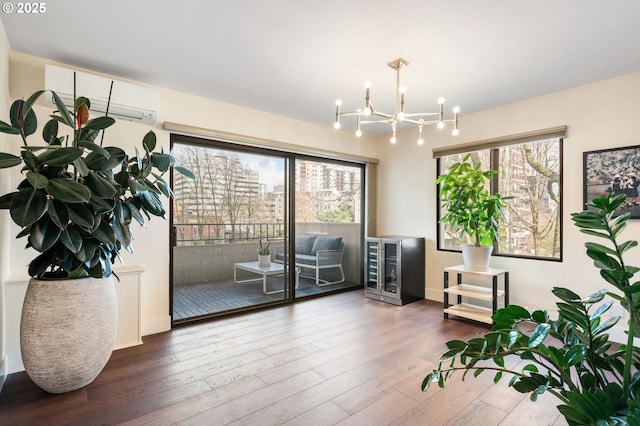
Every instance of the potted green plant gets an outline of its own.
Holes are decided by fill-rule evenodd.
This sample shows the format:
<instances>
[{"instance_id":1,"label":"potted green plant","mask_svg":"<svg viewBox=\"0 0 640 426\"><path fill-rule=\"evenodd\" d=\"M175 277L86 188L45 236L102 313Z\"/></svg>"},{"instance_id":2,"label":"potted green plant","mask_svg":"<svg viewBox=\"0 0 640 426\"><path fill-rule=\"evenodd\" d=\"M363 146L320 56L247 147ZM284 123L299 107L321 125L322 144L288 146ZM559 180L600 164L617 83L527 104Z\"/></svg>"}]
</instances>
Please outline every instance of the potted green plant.
<instances>
[{"instance_id":1,"label":"potted green plant","mask_svg":"<svg viewBox=\"0 0 640 426\"><path fill-rule=\"evenodd\" d=\"M175 163L171 154L156 150L156 135L150 130L142 139L142 147L131 156L119 147L102 145L103 132L116 121L107 115L89 118L90 100L78 96L72 108L67 108L55 93L50 92L58 109L41 129L43 142L32 144L27 140L39 127L32 106L45 91L37 91L26 100L17 100L10 106L10 123L0 122L0 132L15 135L22 143L19 156L5 151L0 153L0 168L20 166L24 178L14 191L0 197L0 208L9 210L12 219L21 229L18 237L27 237L27 245L39 253L28 265L30 279L23 308L21 324L21 350L26 372L38 386L51 393L60 393L80 388L93 381L109 359L115 339L117 310L111 264L120 257L121 250L132 251L132 223L144 224L151 216L165 216L161 196L172 197L172 190L162 177ZM178 172L194 177L187 169L175 167ZM68 129L60 134L60 127Z\"/></svg>"},{"instance_id":2,"label":"potted green plant","mask_svg":"<svg viewBox=\"0 0 640 426\"><path fill-rule=\"evenodd\" d=\"M268 239L264 245L262 240L259 240L258 261L259 267L269 267L271 262L271 254L270 243Z\"/></svg>"},{"instance_id":3,"label":"potted green plant","mask_svg":"<svg viewBox=\"0 0 640 426\"><path fill-rule=\"evenodd\" d=\"M626 264L622 255L638 244L635 240L618 242L617 238L628 224L631 212L615 217L616 210L625 200L625 194L595 198L589 205L593 209L571 214L573 220L583 233L607 240L607 245L590 242L586 243L586 252L600 271L601 277L616 289L612 292L602 289L583 298L569 289L556 287L551 291L559 298L557 319L552 319L546 310L530 311L514 304L499 310L493 317L495 324L492 331L468 341L454 340L447 342L447 352L442 355L438 369L428 374L421 385L424 392L432 382L437 382L441 388L455 371L464 371L463 380L470 371L474 377L484 372L493 372L496 384L505 375L511 375L509 385L519 392L529 394L533 401L542 393L549 392L560 400L558 409L570 425L640 425L640 350L634 346L634 338L640 337L640 314L638 310L640 299L640 281L631 281L640 268ZM606 295L619 302L628 314L627 344L619 346L610 344L607 331L619 321L620 317L609 313L613 300L604 301ZM524 361L521 368L510 368L505 361L508 357L518 357Z\"/></svg>"},{"instance_id":4,"label":"potted green plant","mask_svg":"<svg viewBox=\"0 0 640 426\"><path fill-rule=\"evenodd\" d=\"M461 237L468 236L475 244L462 245L463 261L466 269L483 270L488 268L490 258L497 235L499 221L504 217L503 210L505 205L503 201L513 197L502 197L499 193L491 194L488 187L492 176L499 172L495 170L482 170L480 162L473 164L470 160L471 154L466 154L462 161L451 165L447 173L441 175L436 179L435 184L440 186L440 197L442 205L446 212L439 222L450 224L452 231L458 231Z\"/></svg>"}]
</instances>

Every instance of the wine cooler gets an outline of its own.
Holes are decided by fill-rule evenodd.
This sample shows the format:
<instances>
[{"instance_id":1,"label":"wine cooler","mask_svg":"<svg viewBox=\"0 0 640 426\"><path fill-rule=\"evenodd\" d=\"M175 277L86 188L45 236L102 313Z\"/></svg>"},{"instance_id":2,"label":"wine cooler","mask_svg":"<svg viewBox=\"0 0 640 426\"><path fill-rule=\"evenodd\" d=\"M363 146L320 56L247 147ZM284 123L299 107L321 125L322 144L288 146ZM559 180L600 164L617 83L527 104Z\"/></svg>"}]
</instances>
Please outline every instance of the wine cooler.
<instances>
[{"instance_id":1,"label":"wine cooler","mask_svg":"<svg viewBox=\"0 0 640 426\"><path fill-rule=\"evenodd\" d=\"M365 271L366 277L365 296L377 300L398 305L403 305L425 297L425 239L415 237L383 236L366 238L365 261Z\"/></svg>"}]
</instances>

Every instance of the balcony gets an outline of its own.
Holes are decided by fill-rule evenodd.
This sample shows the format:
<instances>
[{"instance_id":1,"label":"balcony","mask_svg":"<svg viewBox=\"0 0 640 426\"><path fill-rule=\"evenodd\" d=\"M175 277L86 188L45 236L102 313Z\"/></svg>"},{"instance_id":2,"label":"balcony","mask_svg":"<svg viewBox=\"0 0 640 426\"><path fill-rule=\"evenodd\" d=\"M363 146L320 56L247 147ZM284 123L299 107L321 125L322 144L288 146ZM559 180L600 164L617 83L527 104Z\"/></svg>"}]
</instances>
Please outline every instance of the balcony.
<instances>
[{"instance_id":1,"label":"balcony","mask_svg":"<svg viewBox=\"0 0 640 426\"><path fill-rule=\"evenodd\" d=\"M283 293L264 294L262 281L234 283L234 263L256 261L259 241L268 239L271 243L272 253L283 246L284 225L277 223L233 224L176 224L176 245L173 249L173 321L179 323L191 318L207 316L283 300ZM309 271L302 270L299 276L299 284L295 294L297 298L362 286L361 224L357 223L319 223L296 223L296 235L325 235L342 237L344 244L343 268L345 276L345 282L324 286L317 286ZM267 283L269 289L282 288L282 277L269 277ZM258 277L239 271L238 280Z\"/></svg>"}]
</instances>

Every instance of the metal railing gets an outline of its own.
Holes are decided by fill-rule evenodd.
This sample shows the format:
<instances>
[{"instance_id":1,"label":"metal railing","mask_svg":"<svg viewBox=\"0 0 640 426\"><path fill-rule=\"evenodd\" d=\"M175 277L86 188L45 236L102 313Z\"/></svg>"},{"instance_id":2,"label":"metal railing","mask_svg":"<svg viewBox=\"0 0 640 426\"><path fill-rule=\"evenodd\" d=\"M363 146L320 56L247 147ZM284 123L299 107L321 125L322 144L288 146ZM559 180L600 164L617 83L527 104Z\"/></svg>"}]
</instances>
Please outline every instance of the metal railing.
<instances>
[{"instance_id":1,"label":"metal railing","mask_svg":"<svg viewBox=\"0 0 640 426\"><path fill-rule=\"evenodd\" d=\"M269 240L273 241L282 240L284 235L284 223L262 223L238 223L234 224L226 223L216 223L186 224L174 223L176 239L177 245L201 245L231 243L241 241L250 241Z\"/></svg>"}]
</instances>

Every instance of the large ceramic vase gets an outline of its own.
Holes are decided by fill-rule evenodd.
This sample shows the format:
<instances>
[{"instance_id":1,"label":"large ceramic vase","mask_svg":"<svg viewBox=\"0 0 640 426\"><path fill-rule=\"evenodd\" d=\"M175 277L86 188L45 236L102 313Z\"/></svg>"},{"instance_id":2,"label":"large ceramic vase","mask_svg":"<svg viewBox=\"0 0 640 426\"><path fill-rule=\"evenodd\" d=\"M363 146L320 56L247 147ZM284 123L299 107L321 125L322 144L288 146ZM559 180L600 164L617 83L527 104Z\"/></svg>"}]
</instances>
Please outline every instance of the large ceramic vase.
<instances>
[{"instance_id":1,"label":"large ceramic vase","mask_svg":"<svg viewBox=\"0 0 640 426\"><path fill-rule=\"evenodd\" d=\"M41 280L32 278L29 283L23 306L20 330L21 353L26 372L36 385L48 392L57 394L72 391L83 387L92 382L103 369L110 357L114 346L117 327L117 302L113 275L102 279L90 278L59 280Z\"/></svg>"},{"instance_id":2,"label":"large ceramic vase","mask_svg":"<svg viewBox=\"0 0 640 426\"><path fill-rule=\"evenodd\" d=\"M488 270L493 247L491 246L483 246L477 247L473 245L462 245L462 251L464 268L468 270L480 271L484 271Z\"/></svg>"}]
</instances>

